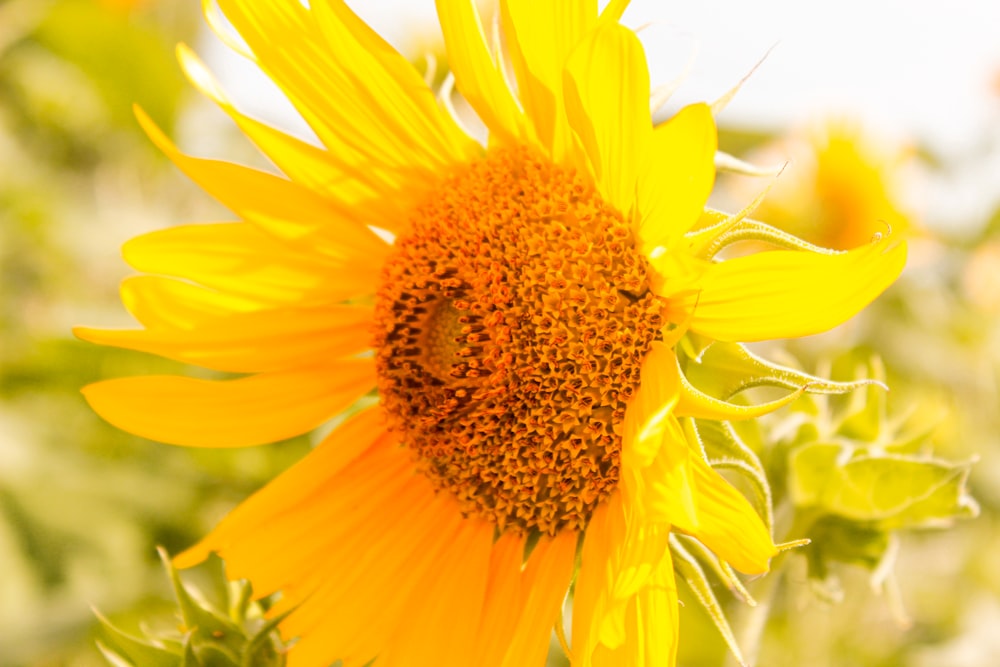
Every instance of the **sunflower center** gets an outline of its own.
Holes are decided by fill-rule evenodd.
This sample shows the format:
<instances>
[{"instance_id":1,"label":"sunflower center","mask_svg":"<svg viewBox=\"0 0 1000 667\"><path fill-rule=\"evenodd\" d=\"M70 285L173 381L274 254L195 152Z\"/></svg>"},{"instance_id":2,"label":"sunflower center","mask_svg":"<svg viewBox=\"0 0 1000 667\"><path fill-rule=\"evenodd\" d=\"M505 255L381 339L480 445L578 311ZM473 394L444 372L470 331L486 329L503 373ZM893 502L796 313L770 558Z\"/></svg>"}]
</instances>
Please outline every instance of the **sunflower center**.
<instances>
[{"instance_id":1,"label":"sunflower center","mask_svg":"<svg viewBox=\"0 0 1000 667\"><path fill-rule=\"evenodd\" d=\"M376 297L376 347L380 394L392 427L414 454L420 469L439 488L453 493L468 514L491 519L499 528L550 533L584 527L597 504L618 484L622 426L627 402L638 387L641 361L663 325L663 302L648 290L647 261L637 252L629 224L576 174L523 149L497 150L448 179L413 215L408 230L398 238Z\"/></svg>"}]
</instances>

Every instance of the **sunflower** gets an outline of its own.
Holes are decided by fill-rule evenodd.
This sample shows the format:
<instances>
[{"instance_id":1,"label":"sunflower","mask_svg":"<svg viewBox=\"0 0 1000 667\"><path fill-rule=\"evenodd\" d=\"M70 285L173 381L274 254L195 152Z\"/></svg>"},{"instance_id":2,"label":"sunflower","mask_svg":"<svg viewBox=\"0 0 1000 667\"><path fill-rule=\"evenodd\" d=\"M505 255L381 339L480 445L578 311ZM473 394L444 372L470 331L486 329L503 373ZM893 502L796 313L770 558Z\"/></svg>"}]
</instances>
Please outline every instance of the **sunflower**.
<instances>
[{"instance_id":1,"label":"sunflower","mask_svg":"<svg viewBox=\"0 0 1000 667\"><path fill-rule=\"evenodd\" d=\"M740 407L701 393L686 379L675 349L680 340L752 341L822 332L853 315L889 285L903 267L905 248L883 239L843 254L821 251L745 217L707 210L717 140L712 107L695 103L654 127L645 54L635 34L618 23L627 2L613 2L599 15L595 2L505 0L499 9L504 49L490 47L473 0L437 1L455 87L489 131L485 146L469 137L445 93L438 97L412 65L336 0L219 0L220 9L246 42L245 53L276 82L316 133L320 146L292 138L239 112L189 50L180 49L181 62L195 85L218 103L283 174L184 155L140 112L140 123L182 170L239 216L240 222L180 226L128 241L123 256L143 274L123 282L122 301L144 328L125 331L77 330L84 340L157 354L241 377L212 380L165 376L112 379L83 389L93 409L114 425L144 437L197 448L261 445L312 431L377 389L378 402L353 414L304 458L228 515L202 542L176 558L185 567L218 552L233 578L248 578L259 596L282 593L272 609L286 638L297 638L287 658L293 667L331 664L543 666L554 625L561 638L563 603L573 585L571 657L574 665L674 665L679 611L669 545L671 533L690 535L743 573L761 574L779 549L750 503L709 465L682 418L750 418L787 401ZM725 261L714 257L729 241L764 236L783 248ZM210 6L209 23L223 24Z\"/></svg>"},{"instance_id":2,"label":"sunflower","mask_svg":"<svg viewBox=\"0 0 1000 667\"><path fill-rule=\"evenodd\" d=\"M794 133L770 148L769 152L790 155L794 165L770 193L757 212L773 224L813 243L839 250L853 248L888 230L911 237L921 235L915 216L903 206L899 191L913 152L911 147L876 140L856 122L845 119L831 119L806 130Z\"/></svg>"}]
</instances>

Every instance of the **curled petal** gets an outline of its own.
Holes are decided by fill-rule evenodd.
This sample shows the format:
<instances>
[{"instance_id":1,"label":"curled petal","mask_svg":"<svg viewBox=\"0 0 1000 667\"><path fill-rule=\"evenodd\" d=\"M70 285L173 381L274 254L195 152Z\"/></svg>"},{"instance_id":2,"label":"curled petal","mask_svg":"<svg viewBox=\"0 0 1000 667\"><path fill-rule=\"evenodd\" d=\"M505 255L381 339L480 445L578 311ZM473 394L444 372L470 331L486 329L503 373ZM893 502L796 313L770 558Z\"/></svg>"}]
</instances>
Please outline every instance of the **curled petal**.
<instances>
[{"instance_id":1,"label":"curled petal","mask_svg":"<svg viewBox=\"0 0 1000 667\"><path fill-rule=\"evenodd\" d=\"M792 251L765 252L712 264L704 273L690 325L692 330L718 340L747 342L804 336L823 332L848 320L883 292L901 274L906 258L906 243L891 245L884 239L851 251L831 255Z\"/></svg>"}]
</instances>

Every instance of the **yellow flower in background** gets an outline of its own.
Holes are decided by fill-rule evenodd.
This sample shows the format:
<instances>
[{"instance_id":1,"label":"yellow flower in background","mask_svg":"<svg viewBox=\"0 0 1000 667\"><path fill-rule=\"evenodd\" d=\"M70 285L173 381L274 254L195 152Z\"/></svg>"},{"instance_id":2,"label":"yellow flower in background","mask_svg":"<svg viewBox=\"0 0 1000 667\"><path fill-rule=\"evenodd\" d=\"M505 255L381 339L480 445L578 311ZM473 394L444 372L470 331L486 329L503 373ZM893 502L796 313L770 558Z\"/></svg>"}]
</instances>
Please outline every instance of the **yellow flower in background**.
<instances>
[{"instance_id":1,"label":"yellow flower in background","mask_svg":"<svg viewBox=\"0 0 1000 667\"><path fill-rule=\"evenodd\" d=\"M1000 276L996 269L1000 260L1000 242L993 240L979 244L972 252L964 266L961 275L961 284L964 297L975 307L987 314L994 315L1000 314Z\"/></svg>"},{"instance_id":2,"label":"yellow flower in background","mask_svg":"<svg viewBox=\"0 0 1000 667\"><path fill-rule=\"evenodd\" d=\"M900 174L911 153L908 149L874 141L855 124L844 121L831 121L818 128L793 136L773 147L773 152L782 154L790 163L758 211L762 218L812 243L839 250L854 248L891 229L895 233L908 234L914 230L914 219L900 204Z\"/></svg>"},{"instance_id":3,"label":"yellow flower in background","mask_svg":"<svg viewBox=\"0 0 1000 667\"><path fill-rule=\"evenodd\" d=\"M98 0L98 3L107 8L113 10L122 11L126 12L143 6L143 5L147 4L147 0Z\"/></svg>"},{"instance_id":4,"label":"yellow flower in background","mask_svg":"<svg viewBox=\"0 0 1000 667\"><path fill-rule=\"evenodd\" d=\"M225 559L230 577L250 579L258 596L282 593L271 614L290 612L279 627L286 638L298 638L288 657L290 666L365 665L541 666L574 576L571 660L575 666L673 665L679 610L668 542L672 530L693 536L743 573L762 574L778 548L749 502L711 467L679 417L751 417L775 406L737 408L695 392L681 372L672 345L688 331L725 342L815 334L848 319L887 287L902 269L906 249L885 239L839 254L795 243L757 222L704 209L714 178L716 131L710 106L696 103L654 128L645 55L635 34L617 22L627 2L613 2L598 16L596 3L507 0L501 6L504 51L491 50L472 0L438 0L438 11L457 89L490 131L486 148L473 140L415 69L338 1L220 0L219 5L262 69L276 82L312 127L322 146L305 143L247 117L234 107L193 54L182 48L181 60L192 81L223 108L282 172L281 176L183 154L140 112L143 127L180 168L238 215L239 222L182 226L141 236L125 244L124 258L142 274L123 283L122 301L144 328L130 331L76 330L85 340L152 353L243 377L218 381L169 376L114 379L84 389L93 408L117 427L163 442L196 447L242 447L274 442L313 430L377 389L379 403L354 414L306 457L234 511L176 563L191 566L215 551ZM791 247L720 262L712 258L728 241L747 233ZM508 64L516 76L516 95L505 78Z\"/></svg>"}]
</instances>

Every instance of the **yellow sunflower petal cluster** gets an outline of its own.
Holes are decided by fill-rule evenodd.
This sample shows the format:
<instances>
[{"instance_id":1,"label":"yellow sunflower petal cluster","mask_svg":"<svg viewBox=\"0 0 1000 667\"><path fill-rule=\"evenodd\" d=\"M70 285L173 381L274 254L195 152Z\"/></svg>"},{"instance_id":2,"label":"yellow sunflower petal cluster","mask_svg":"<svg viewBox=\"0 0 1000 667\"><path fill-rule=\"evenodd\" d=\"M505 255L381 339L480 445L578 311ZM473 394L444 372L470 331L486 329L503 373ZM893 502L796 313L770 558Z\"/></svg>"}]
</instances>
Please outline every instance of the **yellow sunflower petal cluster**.
<instances>
[{"instance_id":1,"label":"yellow sunflower petal cluster","mask_svg":"<svg viewBox=\"0 0 1000 667\"><path fill-rule=\"evenodd\" d=\"M647 60L635 33L618 22L628 2L614 1L599 14L596 1L501 1L502 49L489 41L473 0L437 0L455 86L488 129L486 147L475 141L412 65L337 0L218 0L258 66L274 80L316 133L320 146L300 141L240 113L190 51L180 50L183 68L281 171L280 175L183 154L141 113L140 120L154 141L183 171L235 213L239 221L176 227L138 237L124 246L125 259L142 274L124 281L121 299L143 328L128 331L76 330L87 341L148 352L241 377L218 380L158 376L111 379L85 388L86 399L108 422L143 437L193 447L240 447L269 443L313 430L376 389L380 400L343 423L302 460L228 515L210 535L176 560L183 567L218 552L232 577L250 579L257 595L282 594L273 609L284 637L297 639L287 659L292 667L413 665L541 667L571 584L574 588L570 653L574 667L675 664L679 607L668 542L672 531L692 536L744 574L764 574L777 547L751 504L711 467L679 419L749 417L771 408L739 408L696 392L683 375L673 345L687 333L720 341L753 341L821 332L849 318L889 286L904 265L905 248L882 240L839 254L799 244L721 262L715 253L755 222L705 209L714 180L715 126L710 106L693 104L662 124L652 124ZM211 7L210 24L223 25Z\"/></svg>"}]
</instances>

